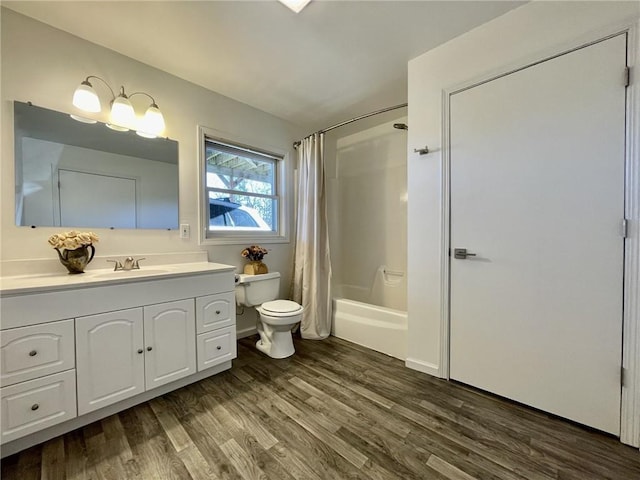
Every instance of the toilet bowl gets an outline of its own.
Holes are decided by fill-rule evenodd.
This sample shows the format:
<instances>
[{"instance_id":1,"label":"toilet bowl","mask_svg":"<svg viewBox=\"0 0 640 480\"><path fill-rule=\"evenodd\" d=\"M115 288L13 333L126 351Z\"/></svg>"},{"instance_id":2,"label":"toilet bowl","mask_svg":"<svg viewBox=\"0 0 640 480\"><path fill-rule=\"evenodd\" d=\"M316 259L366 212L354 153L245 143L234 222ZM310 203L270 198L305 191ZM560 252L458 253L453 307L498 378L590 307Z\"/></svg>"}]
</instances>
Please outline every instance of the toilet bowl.
<instances>
[{"instance_id":1,"label":"toilet bowl","mask_svg":"<svg viewBox=\"0 0 640 480\"><path fill-rule=\"evenodd\" d=\"M260 338L256 344L256 348L269 356L273 358L285 358L294 354L295 350L292 338L292 328L301 321L302 317L303 307L295 302L284 300L276 300L264 303L256 308L260 316L257 327Z\"/></svg>"},{"instance_id":2,"label":"toilet bowl","mask_svg":"<svg viewBox=\"0 0 640 480\"><path fill-rule=\"evenodd\" d=\"M256 307L259 317L257 321L257 328L260 338L255 345L257 349L270 357L278 359L289 357L295 353L292 337L292 329L302 320L303 307L295 302L287 300L277 300L279 289L280 274L276 272L266 274L252 275L241 274L236 276L236 304Z\"/></svg>"}]
</instances>

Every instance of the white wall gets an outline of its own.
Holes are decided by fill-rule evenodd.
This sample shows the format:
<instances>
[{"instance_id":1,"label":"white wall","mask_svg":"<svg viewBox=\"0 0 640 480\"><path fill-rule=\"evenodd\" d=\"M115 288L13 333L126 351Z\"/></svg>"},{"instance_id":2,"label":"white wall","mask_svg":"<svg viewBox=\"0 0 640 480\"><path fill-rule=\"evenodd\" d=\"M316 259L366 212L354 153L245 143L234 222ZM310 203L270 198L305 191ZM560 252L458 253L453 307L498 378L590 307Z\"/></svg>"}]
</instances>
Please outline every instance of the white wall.
<instances>
[{"instance_id":1,"label":"white wall","mask_svg":"<svg viewBox=\"0 0 640 480\"><path fill-rule=\"evenodd\" d=\"M145 91L154 96L165 117L167 125L166 135L179 142L179 207L180 223L190 224L192 232L189 240L180 239L177 231L147 230L121 230L95 229L101 239L97 246L97 256L118 256L189 252L207 249L210 261L242 266L244 262L240 255L243 245L233 245L202 247L198 245L198 162L197 125L203 125L234 136L250 139L258 145L291 152L289 158L296 159L291 144L305 133L300 128L273 116L86 41L6 9L1 9L1 121L2 141L0 166L1 232L0 257L2 261L22 259L51 259L55 253L47 243L47 238L61 228L39 228L17 227L14 223L14 189L13 100L30 101L39 106L63 112L72 112L71 98L77 85L88 75L101 75L114 89L123 84L128 92ZM272 271L282 271L283 281L281 287L283 296L288 293L292 267L291 243L269 245L270 252L266 260ZM253 310L247 313L246 325L254 325ZM143 109L148 105L136 103L140 97L133 97L134 108ZM286 169L290 180L293 176L293 159ZM105 102L106 96L97 82L94 86ZM239 318L239 328L243 328L243 320ZM107 121L106 115L99 120Z\"/></svg>"}]
</instances>

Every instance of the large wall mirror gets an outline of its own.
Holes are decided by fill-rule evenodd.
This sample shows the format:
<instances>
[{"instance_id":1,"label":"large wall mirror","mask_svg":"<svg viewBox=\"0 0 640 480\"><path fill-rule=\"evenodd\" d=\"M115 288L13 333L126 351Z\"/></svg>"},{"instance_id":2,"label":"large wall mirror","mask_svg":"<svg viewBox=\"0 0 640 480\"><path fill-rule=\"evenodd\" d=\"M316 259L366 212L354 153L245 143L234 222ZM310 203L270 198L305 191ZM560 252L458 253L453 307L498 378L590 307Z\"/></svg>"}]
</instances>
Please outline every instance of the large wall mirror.
<instances>
[{"instance_id":1,"label":"large wall mirror","mask_svg":"<svg viewBox=\"0 0 640 480\"><path fill-rule=\"evenodd\" d=\"M139 136L133 131L115 131L100 123L87 123L76 121L66 114L19 102L14 102L15 159L16 185L16 224L20 226L41 226L161 229L178 229L178 142L163 138L148 139Z\"/></svg>"}]
</instances>

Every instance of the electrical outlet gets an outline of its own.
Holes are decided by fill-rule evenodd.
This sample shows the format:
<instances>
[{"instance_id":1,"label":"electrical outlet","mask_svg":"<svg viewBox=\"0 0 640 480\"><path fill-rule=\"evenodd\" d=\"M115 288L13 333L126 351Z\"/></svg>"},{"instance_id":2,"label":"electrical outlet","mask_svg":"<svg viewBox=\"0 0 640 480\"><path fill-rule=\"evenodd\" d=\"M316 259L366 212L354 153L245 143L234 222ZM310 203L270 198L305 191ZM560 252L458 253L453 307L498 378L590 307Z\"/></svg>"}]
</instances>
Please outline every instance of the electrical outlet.
<instances>
[{"instance_id":1,"label":"electrical outlet","mask_svg":"<svg viewBox=\"0 0 640 480\"><path fill-rule=\"evenodd\" d=\"M188 224L180 224L180 238L185 239L189 239L190 237L190 225Z\"/></svg>"}]
</instances>

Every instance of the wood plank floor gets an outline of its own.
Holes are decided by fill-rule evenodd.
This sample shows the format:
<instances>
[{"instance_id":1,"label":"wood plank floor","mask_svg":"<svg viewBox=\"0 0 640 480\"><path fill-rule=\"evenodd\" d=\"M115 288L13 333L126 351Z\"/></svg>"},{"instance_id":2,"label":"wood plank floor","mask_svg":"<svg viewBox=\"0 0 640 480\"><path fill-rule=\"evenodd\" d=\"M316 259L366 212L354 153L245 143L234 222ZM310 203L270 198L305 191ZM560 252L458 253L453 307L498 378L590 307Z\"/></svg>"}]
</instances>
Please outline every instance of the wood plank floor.
<instances>
[{"instance_id":1,"label":"wood plank floor","mask_svg":"<svg viewBox=\"0 0 640 480\"><path fill-rule=\"evenodd\" d=\"M405 368L403 362L332 337L324 342L296 340L296 355L286 360L273 360L254 350L255 337L240 341L237 359L232 369L4 459L1 470L3 480L54 479L311 479L315 480L372 479L384 480L427 479L469 480L473 479L540 480L640 479L640 453L610 437L455 383L439 380Z\"/></svg>"}]
</instances>

